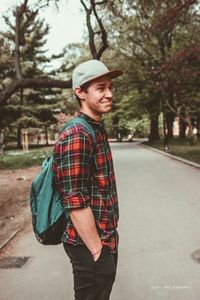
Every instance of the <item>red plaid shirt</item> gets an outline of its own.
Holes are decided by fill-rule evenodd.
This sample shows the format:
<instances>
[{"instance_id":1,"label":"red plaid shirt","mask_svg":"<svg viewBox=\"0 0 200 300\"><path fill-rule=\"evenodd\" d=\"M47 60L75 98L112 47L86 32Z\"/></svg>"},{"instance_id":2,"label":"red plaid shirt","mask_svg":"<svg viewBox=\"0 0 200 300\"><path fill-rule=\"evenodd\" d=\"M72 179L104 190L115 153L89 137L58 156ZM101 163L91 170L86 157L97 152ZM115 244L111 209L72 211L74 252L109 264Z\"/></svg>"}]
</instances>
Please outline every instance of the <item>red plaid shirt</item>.
<instances>
[{"instance_id":1,"label":"red plaid shirt","mask_svg":"<svg viewBox=\"0 0 200 300\"><path fill-rule=\"evenodd\" d=\"M79 208L85 208L90 206L93 212L98 232L103 244L109 246L114 253L117 249L118 239L118 235L116 230L119 216L116 184L112 156L109 144L107 140L107 135L102 123L97 122L85 114L79 112L78 115L87 120L90 125L92 126L96 136L96 145L95 147L92 135L80 124L69 125L67 129L62 132L54 148L54 159L53 168L55 175L57 188L61 195L64 207L68 210ZM62 239L64 243L75 245L84 244L77 232L70 218L67 222L66 229Z\"/></svg>"}]
</instances>

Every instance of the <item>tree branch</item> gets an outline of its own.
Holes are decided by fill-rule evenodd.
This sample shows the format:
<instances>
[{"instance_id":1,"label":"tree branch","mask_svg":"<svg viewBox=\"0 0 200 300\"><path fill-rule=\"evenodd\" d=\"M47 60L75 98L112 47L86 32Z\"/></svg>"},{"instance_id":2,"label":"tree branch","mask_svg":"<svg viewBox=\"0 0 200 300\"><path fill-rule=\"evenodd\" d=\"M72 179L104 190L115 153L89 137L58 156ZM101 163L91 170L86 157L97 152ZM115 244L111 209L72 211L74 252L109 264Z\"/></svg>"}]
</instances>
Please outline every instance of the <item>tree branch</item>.
<instances>
[{"instance_id":1,"label":"tree branch","mask_svg":"<svg viewBox=\"0 0 200 300\"><path fill-rule=\"evenodd\" d=\"M16 75L18 79L22 79L23 77L22 70L21 72L20 59L20 23L22 15L24 12L24 5L20 6L22 7L17 7L15 12L14 14L16 18L15 35L15 65Z\"/></svg>"},{"instance_id":2,"label":"tree branch","mask_svg":"<svg viewBox=\"0 0 200 300\"><path fill-rule=\"evenodd\" d=\"M81 0L81 4L82 4L86 12L86 18L87 26L89 34L89 45L92 56L94 59L98 59L99 60L103 53L108 47L107 38L107 33L99 16L96 10L96 5L102 5L107 3L108 1L109 0L98 1L100 2L95 2L95 0L90 0L90 4L91 4L90 8L88 8L83 0ZM94 32L94 31L92 27L91 20L91 16L92 12L93 12L98 24L100 31L99 31L101 35L102 45L98 51L97 50L95 43L95 35L97 32L98 31Z\"/></svg>"},{"instance_id":3,"label":"tree branch","mask_svg":"<svg viewBox=\"0 0 200 300\"><path fill-rule=\"evenodd\" d=\"M94 33L91 22L91 18L92 8L87 8L87 7L83 0L81 0L81 2L85 9L86 13L86 21L89 34L89 45L91 53L93 58L96 59L97 57L97 52L94 39L95 34Z\"/></svg>"},{"instance_id":4,"label":"tree branch","mask_svg":"<svg viewBox=\"0 0 200 300\"><path fill-rule=\"evenodd\" d=\"M190 130L190 135L192 135L192 125L190 119L191 118L185 118L180 114L172 107L168 101L167 99L166 102L166 103L170 110L174 113L188 125Z\"/></svg>"},{"instance_id":5,"label":"tree branch","mask_svg":"<svg viewBox=\"0 0 200 300\"><path fill-rule=\"evenodd\" d=\"M38 12L38 10L34 11L30 13L27 6L28 2L28 0L24 0L24 3L19 6L20 7L16 7L16 9L13 13L15 17L16 21L15 29L15 65L16 75L17 79L21 80L23 78L23 74L21 69L20 58L21 57L20 50L20 46L22 35L24 35L24 31L26 30L27 25L31 22L33 22ZM23 25L23 19L22 21L23 16L26 13L27 20L26 20Z\"/></svg>"},{"instance_id":6,"label":"tree branch","mask_svg":"<svg viewBox=\"0 0 200 300\"><path fill-rule=\"evenodd\" d=\"M71 80L65 81L60 80L56 80L49 78L34 78L28 79L30 78L26 79L16 79L6 86L4 90L0 93L0 105L5 105L7 100L12 95L20 88L60 88L64 89L71 88L72 84Z\"/></svg>"},{"instance_id":7,"label":"tree branch","mask_svg":"<svg viewBox=\"0 0 200 300\"><path fill-rule=\"evenodd\" d=\"M81 0L81 4L82 4L86 11L87 12L89 10L83 0Z\"/></svg>"},{"instance_id":8,"label":"tree branch","mask_svg":"<svg viewBox=\"0 0 200 300\"><path fill-rule=\"evenodd\" d=\"M180 18L183 14L184 12L197 3L197 0L185 0L183 1L177 1L177 3L169 8L152 24L151 28L152 32L160 32L167 28L168 27L174 26L175 22L176 22L178 17Z\"/></svg>"},{"instance_id":9,"label":"tree branch","mask_svg":"<svg viewBox=\"0 0 200 300\"><path fill-rule=\"evenodd\" d=\"M153 57L152 53L151 53L145 48L145 44L141 41L138 40L133 37L134 36L129 35L128 38L136 45L140 46L143 51L150 57Z\"/></svg>"},{"instance_id":10,"label":"tree branch","mask_svg":"<svg viewBox=\"0 0 200 300\"><path fill-rule=\"evenodd\" d=\"M102 5L107 3L107 0L103 0L103 1L96 2L96 5Z\"/></svg>"},{"instance_id":11,"label":"tree branch","mask_svg":"<svg viewBox=\"0 0 200 300\"><path fill-rule=\"evenodd\" d=\"M100 59L102 54L103 54L104 51L108 48L107 37L107 33L100 18L99 17L96 10L96 5L99 4L105 4L107 1L108 0L95 3L95 0L91 0L91 6L94 13L95 17L97 21L101 31L101 35L102 45L98 51L97 54L97 59Z\"/></svg>"}]
</instances>

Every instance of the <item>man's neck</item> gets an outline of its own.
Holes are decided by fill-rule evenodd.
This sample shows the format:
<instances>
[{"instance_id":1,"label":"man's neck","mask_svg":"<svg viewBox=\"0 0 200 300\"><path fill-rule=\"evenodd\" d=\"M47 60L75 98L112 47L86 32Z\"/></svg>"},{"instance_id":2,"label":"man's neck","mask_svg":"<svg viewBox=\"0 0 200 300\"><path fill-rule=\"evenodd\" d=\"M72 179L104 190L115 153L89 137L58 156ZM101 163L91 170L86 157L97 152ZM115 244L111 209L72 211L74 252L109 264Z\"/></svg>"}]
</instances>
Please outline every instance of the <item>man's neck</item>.
<instances>
[{"instance_id":1,"label":"man's neck","mask_svg":"<svg viewBox=\"0 0 200 300\"><path fill-rule=\"evenodd\" d=\"M79 111L89 116L89 117L93 119L97 122L101 122L102 120L102 114L94 114L96 113L92 112L91 111L86 109L80 108L80 110Z\"/></svg>"}]
</instances>

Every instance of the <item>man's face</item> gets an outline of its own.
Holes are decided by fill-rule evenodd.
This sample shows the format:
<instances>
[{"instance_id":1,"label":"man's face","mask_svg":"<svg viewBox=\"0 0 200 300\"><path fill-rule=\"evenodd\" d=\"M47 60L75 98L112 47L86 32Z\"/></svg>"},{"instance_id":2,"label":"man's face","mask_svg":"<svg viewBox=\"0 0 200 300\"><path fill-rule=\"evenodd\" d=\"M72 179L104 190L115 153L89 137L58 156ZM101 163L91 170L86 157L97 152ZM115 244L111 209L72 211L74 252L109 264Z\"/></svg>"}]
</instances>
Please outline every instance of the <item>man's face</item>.
<instances>
[{"instance_id":1,"label":"man's face","mask_svg":"<svg viewBox=\"0 0 200 300\"><path fill-rule=\"evenodd\" d=\"M110 79L106 77L96 80L92 81L86 91L82 91L82 95L83 99L82 103L82 107L85 108L90 111L94 114L101 115L110 111L112 107L112 99L113 95L112 94L112 83Z\"/></svg>"}]
</instances>

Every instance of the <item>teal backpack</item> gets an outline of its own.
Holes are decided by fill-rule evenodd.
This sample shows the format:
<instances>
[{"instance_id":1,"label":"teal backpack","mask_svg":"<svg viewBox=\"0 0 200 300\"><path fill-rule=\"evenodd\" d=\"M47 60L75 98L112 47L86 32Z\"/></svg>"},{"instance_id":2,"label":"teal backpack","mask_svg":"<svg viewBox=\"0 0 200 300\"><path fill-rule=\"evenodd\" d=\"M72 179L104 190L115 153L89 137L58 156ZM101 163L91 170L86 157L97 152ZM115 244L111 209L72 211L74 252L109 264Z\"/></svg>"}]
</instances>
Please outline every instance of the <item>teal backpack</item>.
<instances>
[{"instance_id":1,"label":"teal backpack","mask_svg":"<svg viewBox=\"0 0 200 300\"><path fill-rule=\"evenodd\" d=\"M42 164L42 168L40 172L35 178L32 183L30 195L30 205L32 217L33 230L37 239L41 244L48 245L56 245L61 243L61 239L64 232L66 223L68 216L68 212L63 208L62 203L59 192L56 189L55 184L55 180L53 171L52 167L53 159L53 154L44 160ZM74 124L82 124L85 129L91 134L93 138L94 146L96 145L96 137L93 129L91 125L84 119L80 117L76 117L68 122L64 126L59 133L65 130L69 125Z\"/></svg>"}]
</instances>

